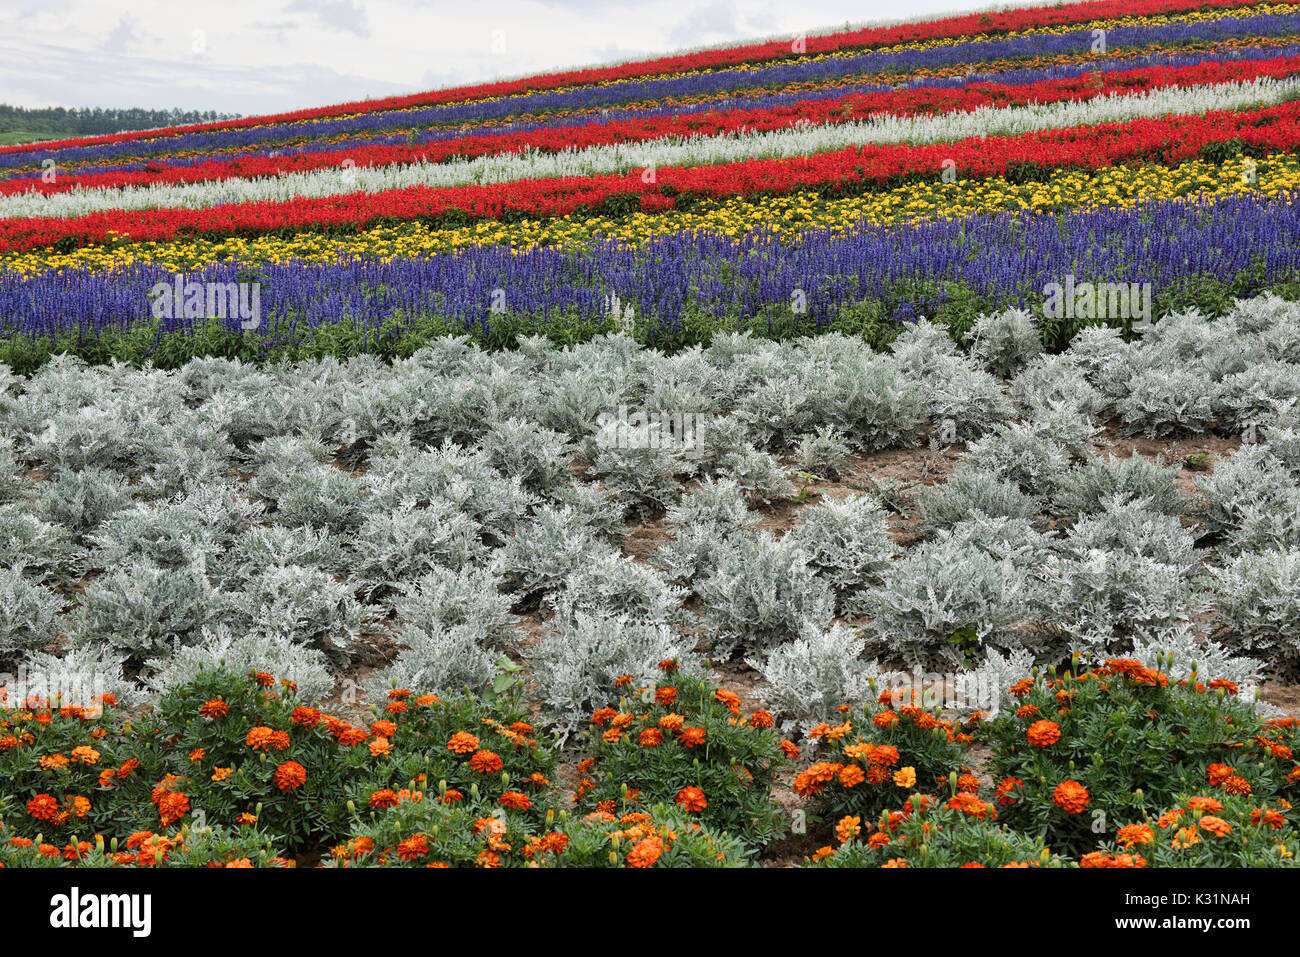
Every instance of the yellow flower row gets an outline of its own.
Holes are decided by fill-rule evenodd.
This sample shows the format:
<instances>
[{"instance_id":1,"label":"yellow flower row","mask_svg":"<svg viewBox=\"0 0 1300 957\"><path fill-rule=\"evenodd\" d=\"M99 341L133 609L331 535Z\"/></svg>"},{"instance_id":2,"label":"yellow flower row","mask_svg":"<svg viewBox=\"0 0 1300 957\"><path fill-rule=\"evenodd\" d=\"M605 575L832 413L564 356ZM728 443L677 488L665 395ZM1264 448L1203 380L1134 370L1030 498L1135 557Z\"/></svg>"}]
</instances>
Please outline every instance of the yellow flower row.
<instances>
[{"instance_id":1,"label":"yellow flower row","mask_svg":"<svg viewBox=\"0 0 1300 957\"><path fill-rule=\"evenodd\" d=\"M446 229L417 223L381 227L344 237L305 232L294 236L146 242L110 247L88 247L64 254L46 250L0 257L0 264L27 275L53 269L108 270L152 262L174 271L189 271L228 257L251 263L288 261L325 262L360 256L384 259L451 253L476 245L510 245L517 251L611 240L634 246L656 236L682 232L717 234L738 238L760 231L791 237L810 229L848 230L862 222L883 226L904 221L961 218L1004 211L1090 210L1200 194L1212 198L1253 192L1270 196L1300 189L1300 156L1280 154L1255 160L1237 157L1218 164L1196 159L1171 168L1155 165L1112 167L1093 172L1072 170L1054 172L1043 182L1013 183L1002 177L911 184L847 198L826 199L815 193L703 201L686 211L590 217L573 216L508 223L489 221Z\"/></svg>"}]
</instances>

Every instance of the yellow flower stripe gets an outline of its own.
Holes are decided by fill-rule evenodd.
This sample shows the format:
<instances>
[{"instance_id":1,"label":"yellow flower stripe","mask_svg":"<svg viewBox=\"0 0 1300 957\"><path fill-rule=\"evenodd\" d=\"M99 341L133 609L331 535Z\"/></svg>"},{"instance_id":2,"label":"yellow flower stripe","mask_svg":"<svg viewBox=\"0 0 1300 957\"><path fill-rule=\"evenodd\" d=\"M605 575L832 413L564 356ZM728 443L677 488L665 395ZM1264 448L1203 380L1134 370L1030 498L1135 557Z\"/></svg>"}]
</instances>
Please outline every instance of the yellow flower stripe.
<instances>
[{"instance_id":1,"label":"yellow flower stripe","mask_svg":"<svg viewBox=\"0 0 1300 957\"><path fill-rule=\"evenodd\" d=\"M1061 211L1119 207L1198 194L1211 199L1252 192L1268 196L1300 189L1300 156L1277 154L1251 162L1239 156L1218 164L1196 159L1171 168L1154 165L1118 166L1097 171L1059 170L1044 181L1016 184L1002 178L915 183L847 198L825 199L815 193L702 201L688 211L522 221L509 224L491 221L448 229L413 222L394 227L380 227L344 237L305 232L294 236L170 241L87 247L64 254L46 250L0 257L0 265L27 275L58 269L109 270L141 263L157 263L172 271L190 271L229 257L248 263L287 261L328 262L351 257L393 258L451 253L476 245L504 244L522 252L540 246L561 246L613 239L634 247L650 238L684 231L742 237L759 230L790 238L808 229L848 230L863 220L873 224L972 216L1014 210Z\"/></svg>"}]
</instances>

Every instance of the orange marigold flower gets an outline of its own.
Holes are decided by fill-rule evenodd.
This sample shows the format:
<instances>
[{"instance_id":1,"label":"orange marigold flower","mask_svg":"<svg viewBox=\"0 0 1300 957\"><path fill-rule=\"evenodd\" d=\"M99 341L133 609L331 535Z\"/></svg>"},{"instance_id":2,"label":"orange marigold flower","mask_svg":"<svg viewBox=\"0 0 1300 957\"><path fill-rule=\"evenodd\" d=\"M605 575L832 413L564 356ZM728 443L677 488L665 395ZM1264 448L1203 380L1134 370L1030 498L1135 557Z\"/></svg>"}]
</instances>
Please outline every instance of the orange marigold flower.
<instances>
[{"instance_id":1,"label":"orange marigold flower","mask_svg":"<svg viewBox=\"0 0 1300 957\"><path fill-rule=\"evenodd\" d=\"M206 754L206 749L198 748L193 750L189 753L188 757L191 762L200 762Z\"/></svg>"},{"instance_id":2,"label":"orange marigold flower","mask_svg":"<svg viewBox=\"0 0 1300 957\"><path fill-rule=\"evenodd\" d=\"M957 782L957 786L959 791L971 793L977 793L981 787L978 778L971 774L967 773L958 777Z\"/></svg>"},{"instance_id":3,"label":"orange marigold flower","mask_svg":"<svg viewBox=\"0 0 1300 957\"><path fill-rule=\"evenodd\" d=\"M657 727L655 728L647 728L641 731L638 737L638 742L642 747L651 748L662 744L664 737L663 732Z\"/></svg>"},{"instance_id":4,"label":"orange marigold flower","mask_svg":"<svg viewBox=\"0 0 1300 957\"><path fill-rule=\"evenodd\" d=\"M954 810L958 810L972 817L981 818L997 817L992 805L979 799L976 795L963 791L953 795L948 802L947 807Z\"/></svg>"},{"instance_id":5,"label":"orange marigold flower","mask_svg":"<svg viewBox=\"0 0 1300 957\"><path fill-rule=\"evenodd\" d=\"M1075 814L1082 813L1089 803L1090 797L1086 788L1076 781L1068 780L1057 785L1053 793L1054 803L1068 813Z\"/></svg>"},{"instance_id":6,"label":"orange marigold flower","mask_svg":"<svg viewBox=\"0 0 1300 957\"><path fill-rule=\"evenodd\" d=\"M591 719L591 723L600 727L619 713L613 708L605 707L593 712Z\"/></svg>"},{"instance_id":7,"label":"orange marigold flower","mask_svg":"<svg viewBox=\"0 0 1300 957\"><path fill-rule=\"evenodd\" d=\"M1157 819L1158 826L1162 829L1166 829L1172 826L1184 813L1183 808L1175 808L1166 812Z\"/></svg>"},{"instance_id":8,"label":"orange marigold flower","mask_svg":"<svg viewBox=\"0 0 1300 957\"><path fill-rule=\"evenodd\" d=\"M687 727L682 729L678 737L678 741L685 747L695 747L703 744L706 738L706 731L701 728Z\"/></svg>"},{"instance_id":9,"label":"orange marigold flower","mask_svg":"<svg viewBox=\"0 0 1300 957\"><path fill-rule=\"evenodd\" d=\"M725 689L720 688L715 691L714 698L725 705L734 716L740 714L740 699L738 695Z\"/></svg>"},{"instance_id":10,"label":"orange marigold flower","mask_svg":"<svg viewBox=\"0 0 1300 957\"><path fill-rule=\"evenodd\" d=\"M800 750L798 746L787 739L782 739L779 744L784 755L791 760L797 760L800 755Z\"/></svg>"},{"instance_id":11,"label":"orange marigold flower","mask_svg":"<svg viewBox=\"0 0 1300 957\"><path fill-rule=\"evenodd\" d=\"M1037 705L1027 704L1019 707L1015 713L1016 718L1027 719L1039 714L1040 710Z\"/></svg>"},{"instance_id":12,"label":"orange marigold flower","mask_svg":"<svg viewBox=\"0 0 1300 957\"><path fill-rule=\"evenodd\" d=\"M625 687L631 685L634 680L633 676L629 674L624 674L616 677L613 685L617 688Z\"/></svg>"},{"instance_id":13,"label":"orange marigold flower","mask_svg":"<svg viewBox=\"0 0 1300 957\"><path fill-rule=\"evenodd\" d=\"M321 721L321 713L316 708L305 706L299 706L294 708L291 717L293 723L309 727L313 727Z\"/></svg>"},{"instance_id":14,"label":"orange marigold flower","mask_svg":"<svg viewBox=\"0 0 1300 957\"><path fill-rule=\"evenodd\" d=\"M1243 796L1252 794L1252 788L1249 782L1240 776L1234 774L1223 782L1223 787L1226 793L1232 795Z\"/></svg>"},{"instance_id":15,"label":"orange marigold flower","mask_svg":"<svg viewBox=\"0 0 1300 957\"><path fill-rule=\"evenodd\" d=\"M660 718L657 725L664 730L674 734L684 726L685 719L683 715L675 713L670 713Z\"/></svg>"},{"instance_id":16,"label":"orange marigold flower","mask_svg":"<svg viewBox=\"0 0 1300 957\"><path fill-rule=\"evenodd\" d=\"M447 744L448 750L460 754L464 754L471 753L477 750L480 742L476 736L462 731L452 735Z\"/></svg>"},{"instance_id":17,"label":"orange marigold flower","mask_svg":"<svg viewBox=\"0 0 1300 957\"><path fill-rule=\"evenodd\" d=\"M273 775L273 781L280 791L294 790L301 786L306 780L306 769L300 763L293 761L288 761L279 765Z\"/></svg>"},{"instance_id":18,"label":"orange marigold flower","mask_svg":"<svg viewBox=\"0 0 1300 957\"><path fill-rule=\"evenodd\" d=\"M426 835L417 833L400 842L397 846L397 856L404 861L412 861L429 853L429 845Z\"/></svg>"},{"instance_id":19,"label":"orange marigold flower","mask_svg":"<svg viewBox=\"0 0 1300 957\"><path fill-rule=\"evenodd\" d=\"M648 868L654 865L660 858L664 850L664 843L661 837L655 836L650 836L642 839L636 843L628 853L626 861L628 868Z\"/></svg>"},{"instance_id":20,"label":"orange marigold flower","mask_svg":"<svg viewBox=\"0 0 1300 957\"><path fill-rule=\"evenodd\" d=\"M1221 763L1213 763L1208 766L1206 774L1209 783L1216 786L1221 784L1234 774L1233 769L1231 767Z\"/></svg>"},{"instance_id":21,"label":"orange marigold flower","mask_svg":"<svg viewBox=\"0 0 1300 957\"><path fill-rule=\"evenodd\" d=\"M817 862L832 856L835 852L834 848L830 846L823 846L815 851L811 857L812 861Z\"/></svg>"},{"instance_id":22,"label":"orange marigold flower","mask_svg":"<svg viewBox=\"0 0 1300 957\"><path fill-rule=\"evenodd\" d=\"M392 750L392 744L386 737L378 737L371 740L367 746L371 755L376 757L388 755Z\"/></svg>"},{"instance_id":23,"label":"orange marigold flower","mask_svg":"<svg viewBox=\"0 0 1300 957\"><path fill-rule=\"evenodd\" d=\"M459 790L452 788L448 788L442 795L441 799L442 803L450 805L463 800L464 796Z\"/></svg>"},{"instance_id":24,"label":"orange marigold flower","mask_svg":"<svg viewBox=\"0 0 1300 957\"><path fill-rule=\"evenodd\" d=\"M893 773L893 782L897 787L907 789L914 787L916 783L917 779L915 768L911 766L907 766Z\"/></svg>"},{"instance_id":25,"label":"orange marigold flower","mask_svg":"<svg viewBox=\"0 0 1300 957\"><path fill-rule=\"evenodd\" d=\"M42 793L37 795L28 801L26 806L29 815L40 820L53 821L59 810L58 801L51 795Z\"/></svg>"},{"instance_id":26,"label":"orange marigold flower","mask_svg":"<svg viewBox=\"0 0 1300 957\"><path fill-rule=\"evenodd\" d=\"M271 728L263 726L255 726L248 731L245 740L245 744L254 749L265 749L269 748L272 738L273 732Z\"/></svg>"},{"instance_id":27,"label":"orange marigold flower","mask_svg":"<svg viewBox=\"0 0 1300 957\"><path fill-rule=\"evenodd\" d=\"M873 718L873 725L879 728L888 728L899 721L898 716L893 710L885 710L876 713Z\"/></svg>"},{"instance_id":28,"label":"orange marigold flower","mask_svg":"<svg viewBox=\"0 0 1300 957\"><path fill-rule=\"evenodd\" d=\"M687 812L702 812L707 806L706 796L700 788L695 786L686 786L679 791L675 798L675 802Z\"/></svg>"},{"instance_id":29,"label":"orange marigold flower","mask_svg":"<svg viewBox=\"0 0 1300 957\"><path fill-rule=\"evenodd\" d=\"M1059 741L1061 736L1060 728L1055 722L1047 720L1041 720L1032 724L1027 731L1027 738L1029 742L1041 748L1046 747Z\"/></svg>"},{"instance_id":30,"label":"orange marigold flower","mask_svg":"<svg viewBox=\"0 0 1300 957\"><path fill-rule=\"evenodd\" d=\"M839 820L836 826L836 836L841 844L846 843L856 837L861 833L861 821L859 816L845 816Z\"/></svg>"},{"instance_id":31,"label":"orange marigold flower","mask_svg":"<svg viewBox=\"0 0 1300 957\"><path fill-rule=\"evenodd\" d=\"M880 745L875 748L870 755L869 759L872 764L878 765L884 767L891 766L897 763L900 758L900 754L896 747L889 745Z\"/></svg>"},{"instance_id":32,"label":"orange marigold flower","mask_svg":"<svg viewBox=\"0 0 1300 957\"><path fill-rule=\"evenodd\" d=\"M676 659L665 659L657 664L658 669L667 673L671 673L679 669L679 665Z\"/></svg>"},{"instance_id":33,"label":"orange marigold flower","mask_svg":"<svg viewBox=\"0 0 1300 957\"><path fill-rule=\"evenodd\" d=\"M229 705L220 698L215 698L209 700L199 707L199 714L204 717L212 719L223 717L229 712Z\"/></svg>"},{"instance_id":34,"label":"orange marigold flower","mask_svg":"<svg viewBox=\"0 0 1300 957\"><path fill-rule=\"evenodd\" d=\"M1194 812L1199 811L1203 813L1217 813L1223 811L1223 805L1216 798L1205 796L1193 796L1188 800L1187 805L1188 809Z\"/></svg>"},{"instance_id":35,"label":"orange marigold flower","mask_svg":"<svg viewBox=\"0 0 1300 957\"><path fill-rule=\"evenodd\" d=\"M754 712L750 719L751 726L758 729L768 729L774 727L774 719L770 712L763 710L759 710Z\"/></svg>"},{"instance_id":36,"label":"orange marigold flower","mask_svg":"<svg viewBox=\"0 0 1300 957\"><path fill-rule=\"evenodd\" d=\"M167 792L160 800L158 805L162 824L168 826L184 817L189 811L191 805L187 796L178 792Z\"/></svg>"},{"instance_id":37,"label":"orange marigold flower","mask_svg":"<svg viewBox=\"0 0 1300 957\"><path fill-rule=\"evenodd\" d=\"M527 810L532 806L532 802L527 796L520 792L512 790L506 790L498 799L498 803L504 807L519 810Z\"/></svg>"},{"instance_id":38,"label":"orange marigold flower","mask_svg":"<svg viewBox=\"0 0 1300 957\"><path fill-rule=\"evenodd\" d=\"M1033 678L1023 678L1010 688L1009 690L1012 695L1018 697L1022 697L1028 694L1032 690L1034 683Z\"/></svg>"},{"instance_id":39,"label":"orange marigold flower","mask_svg":"<svg viewBox=\"0 0 1300 957\"><path fill-rule=\"evenodd\" d=\"M1255 809L1251 815L1251 822L1255 824L1263 823L1268 825L1275 829L1281 829L1285 823L1285 819L1283 815L1277 811L1272 809Z\"/></svg>"},{"instance_id":40,"label":"orange marigold flower","mask_svg":"<svg viewBox=\"0 0 1300 957\"><path fill-rule=\"evenodd\" d=\"M841 785L847 788L852 788L863 782L867 778L861 767L855 764L844 765L838 776Z\"/></svg>"},{"instance_id":41,"label":"orange marigold flower","mask_svg":"<svg viewBox=\"0 0 1300 957\"><path fill-rule=\"evenodd\" d=\"M72 749L70 753L72 761L89 765L97 763L100 757L100 753L89 746L79 746Z\"/></svg>"},{"instance_id":42,"label":"orange marigold flower","mask_svg":"<svg viewBox=\"0 0 1300 957\"><path fill-rule=\"evenodd\" d=\"M1137 844L1150 844L1154 839L1154 833L1150 826L1144 823L1123 826L1117 831L1117 842L1127 849Z\"/></svg>"},{"instance_id":43,"label":"orange marigold flower","mask_svg":"<svg viewBox=\"0 0 1300 957\"><path fill-rule=\"evenodd\" d=\"M350 747L359 745L363 743L367 740L368 736L366 732L363 728L355 727L343 727L340 731L336 738L341 745Z\"/></svg>"},{"instance_id":44,"label":"orange marigold flower","mask_svg":"<svg viewBox=\"0 0 1300 957\"><path fill-rule=\"evenodd\" d=\"M471 758L469 764L471 768L477 772L486 774L500 771L503 765L502 759L494 752L487 750L479 750Z\"/></svg>"},{"instance_id":45,"label":"orange marigold flower","mask_svg":"<svg viewBox=\"0 0 1300 957\"><path fill-rule=\"evenodd\" d=\"M398 728L393 722L381 719L372 723L371 728L371 736L375 737L392 738Z\"/></svg>"},{"instance_id":46,"label":"orange marigold flower","mask_svg":"<svg viewBox=\"0 0 1300 957\"><path fill-rule=\"evenodd\" d=\"M1023 788L1023 780L1013 777L1006 777L996 787L999 796L998 803L1002 805L1007 805L1014 804L1017 799L1012 793Z\"/></svg>"},{"instance_id":47,"label":"orange marigold flower","mask_svg":"<svg viewBox=\"0 0 1300 957\"><path fill-rule=\"evenodd\" d=\"M676 701L678 693L676 688L670 687L663 687L657 689L654 696L657 703L666 706L670 706Z\"/></svg>"},{"instance_id":48,"label":"orange marigold flower","mask_svg":"<svg viewBox=\"0 0 1300 957\"><path fill-rule=\"evenodd\" d=\"M261 671L256 671L251 674L258 685L265 687L269 687L274 684L274 677L268 673Z\"/></svg>"},{"instance_id":49,"label":"orange marigold flower","mask_svg":"<svg viewBox=\"0 0 1300 957\"><path fill-rule=\"evenodd\" d=\"M1225 820L1219 817L1212 815L1206 815L1200 818L1199 825L1201 829L1220 837L1226 837L1232 830L1232 826Z\"/></svg>"}]
</instances>

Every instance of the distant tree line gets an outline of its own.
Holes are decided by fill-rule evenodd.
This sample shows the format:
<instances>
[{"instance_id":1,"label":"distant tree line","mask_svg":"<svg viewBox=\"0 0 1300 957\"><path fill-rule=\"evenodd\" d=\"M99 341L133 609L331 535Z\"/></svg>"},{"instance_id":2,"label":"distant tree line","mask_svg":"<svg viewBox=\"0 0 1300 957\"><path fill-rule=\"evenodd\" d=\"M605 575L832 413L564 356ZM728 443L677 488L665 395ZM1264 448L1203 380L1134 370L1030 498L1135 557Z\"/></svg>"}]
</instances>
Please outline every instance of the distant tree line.
<instances>
[{"instance_id":1,"label":"distant tree line","mask_svg":"<svg viewBox=\"0 0 1300 957\"><path fill-rule=\"evenodd\" d=\"M226 114L213 111L185 111L175 108L168 110L81 108L56 107L32 109L0 104L0 133L14 131L68 135L98 135L168 126L196 124L238 118L240 114Z\"/></svg>"}]
</instances>

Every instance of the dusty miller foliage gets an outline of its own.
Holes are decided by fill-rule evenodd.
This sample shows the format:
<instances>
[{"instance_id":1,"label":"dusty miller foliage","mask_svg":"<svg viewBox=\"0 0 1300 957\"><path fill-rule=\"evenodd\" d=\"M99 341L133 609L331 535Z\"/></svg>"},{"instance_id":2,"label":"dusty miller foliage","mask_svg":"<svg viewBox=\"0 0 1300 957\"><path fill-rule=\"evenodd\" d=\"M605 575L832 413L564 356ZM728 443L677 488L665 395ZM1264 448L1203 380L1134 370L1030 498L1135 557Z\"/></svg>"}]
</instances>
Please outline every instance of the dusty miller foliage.
<instances>
[{"instance_id":1,"label":"dusty miller foliage","mask_svg":"<svg viewBox=\"0 0 1300 957\"><path fill-rule=\"evenodd\" d=\"M763 694L782 731L788 734L796 728L803 731L821 722L837 719L837 707L844 704L857 704L870 697L872 680L882 675L877 661L864 661L860 658L866 642L857 632L839 624L826 628L807 623L797 637L776 647L766 657L746 659L746 663L764 677Z\"/></svg>"},{"instance_id":2,"label":"dusty miller foliage","mask_svg":"<svg viewBox=\"0 0 1300 957\"><path fill-rule=\"evenodd\" d=\"M1043 355L1029 317L1014 310L981 317L962 345L927 320L908 324L884 353L839 333L777 342L728 333L669 357L616 334L566 348L533 336L510 350L487 352L463 337L448 337L393 363L374 357L257 365L210 357L170 372L57 357L24 380L0 366L0 666L38 660L48 672L98 669L123 687L161 689L224 657L282 672L320 695L382 635L401 649L373 681L482 687L518 639L512 607L535 608L550 621L551 674L566 640L589 648L547 713L572 715L609 691L597 684L703 642L783 672L792 688L807 674L830 687L856 673L857 645L835 654L831 614L870 617L862 636L881 659L938 662L999 676L1082 645L1141 654L1198 649L1226 673L1249 675L1238 654L1280 671L1296 668L1295 558L1300 532L1300 307L1271 295L1240 301L1213 321L1191 310L1163 316L1138 338L1099 325L1081 330L1063 354ZM1103 424L1167 440L1207 433L1243 442L1183 494L1176 464L1096 457ZM796 497L795 470L841 480L852 455L866 458L854 485L911 523L920 510L920 544L894 548L881 512L868 498L799 508L784 539L755 531L770 505ZM601 447L598 421L621 410L701 416L698 447L685 451ZM872 472L871 453L917 446L967 445L952 479L925 492ZM700 597L708 627L686 635L683 601ZM600 641L641 663L607 674ZM827 662L801 665L802 642L827 648ZM628 519L653 522L629 540Z\"/></svg>"},{"instance_id":3,"label":"dusty miller foliage","mask_svg":"<svg viewBox=\"0 0 1300 957\"><path fill-rule=\"evenodd\" d=\"M835 596L837 614L851 615L862 613L866 591L878 582L900 551L889 536L888 514L868 496L854 496L843 500L830 499L803 512L803 523L787 534L785 541L806 551L809 563L819 577L829 585Z\"/></svg>"},{"instance_id":4,"label":"dusty miller foliage","mask_svg":"<svg viewBox=\"0 0 1300 957\"><path fill-rule=\"evenodd\" d=\"M556 619L547 635L528 654L546 718L563 740L585 727L592 710L617 704L619 695L614 683L620 676L631 675L634 688L655 684L660 674L658 663L676 657L687 673L699 673L701 667L693 651L695 641L667 625L581 613Z\"/></svg>"},{"instance_id":5,"label":"dusty miller foliage","mask_svg":"<svg viewBox=\"0 0 1300 957\"><path fill-rule=\"evenodd\" d=\"M721 553L713 573L696 587L704 605L704 614L715 630L714 649L725 658L761 653L797 635L807 621L822 626L832 618L835 596L812 563L812 555L799 542L789 537L778 540L766 532L735 536Z\"/></svg>"}]
</instances>

